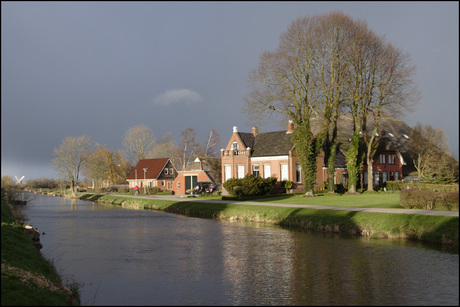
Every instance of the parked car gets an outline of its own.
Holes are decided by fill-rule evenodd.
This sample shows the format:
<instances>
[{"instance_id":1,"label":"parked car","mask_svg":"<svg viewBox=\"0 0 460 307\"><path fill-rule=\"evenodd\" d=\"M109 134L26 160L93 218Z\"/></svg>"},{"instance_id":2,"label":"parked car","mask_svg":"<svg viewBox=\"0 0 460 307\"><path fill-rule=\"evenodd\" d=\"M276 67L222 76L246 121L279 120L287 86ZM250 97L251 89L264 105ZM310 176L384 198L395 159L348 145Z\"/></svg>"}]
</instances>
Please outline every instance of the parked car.
<instances>
[{"instance_id":1,"label":"parked car","mask_svg":"<svg viewBox=\"0 0 460 307\"><path fill-rule=\"evenodd\" d=\"M206 193L206 189L212 186L212 182L197 182L193 190L193 193L199 194Z\"/></svg>"},{"instance_id":2,"label":"parked car","mask_svg":"<svg viewBox=\"0 0 460 307\"><path fill-rule=\"evenodd\" d=\"M221 185L215 184L217 185L212 185L207 188L206 188L205 192L208 193L212 193L218 190L219 190L220 186Z\"/></svg>"}]
</instances>

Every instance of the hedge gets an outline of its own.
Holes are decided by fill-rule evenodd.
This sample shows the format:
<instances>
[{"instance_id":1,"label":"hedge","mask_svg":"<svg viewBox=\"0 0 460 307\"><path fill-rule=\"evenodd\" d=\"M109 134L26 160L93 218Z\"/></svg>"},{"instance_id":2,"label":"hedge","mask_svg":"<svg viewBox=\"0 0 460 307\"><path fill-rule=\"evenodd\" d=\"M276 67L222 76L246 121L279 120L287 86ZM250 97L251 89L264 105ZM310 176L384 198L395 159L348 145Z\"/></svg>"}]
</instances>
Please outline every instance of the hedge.
<instances>
[{"instance_id":1,"label":"hedge","mask_svg":"<svg viewBox=\"0 0 460 307\"><path fill-rule=\"evenodd\" d=\"M433 210L437 209L444 210L459 210L459 192L443 192L431 191L415 189L407 189L403 190L399 193L400 197L400 205L408 209L422 209Z\"/></svg>"}]
</instances>

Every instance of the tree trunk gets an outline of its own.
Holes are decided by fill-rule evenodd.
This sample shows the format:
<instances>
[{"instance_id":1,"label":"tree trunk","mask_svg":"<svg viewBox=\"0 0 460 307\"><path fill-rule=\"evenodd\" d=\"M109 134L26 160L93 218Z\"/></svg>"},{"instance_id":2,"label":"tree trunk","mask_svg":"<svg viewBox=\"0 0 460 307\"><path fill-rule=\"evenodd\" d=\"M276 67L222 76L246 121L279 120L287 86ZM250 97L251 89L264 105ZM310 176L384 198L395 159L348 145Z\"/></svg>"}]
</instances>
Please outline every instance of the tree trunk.
<instances>
[{"instance_id":1,"label":"tree trunk","mask_svg":"<svg viewBox=\"0 0 460 307\"><path fill-rule=\"evenodd\" d=\"M367 191L374 191L373 186L373 159L367 159L367 161L368 169L367 167L368 173L368 186Z\"/></svg>"}]
</instances>

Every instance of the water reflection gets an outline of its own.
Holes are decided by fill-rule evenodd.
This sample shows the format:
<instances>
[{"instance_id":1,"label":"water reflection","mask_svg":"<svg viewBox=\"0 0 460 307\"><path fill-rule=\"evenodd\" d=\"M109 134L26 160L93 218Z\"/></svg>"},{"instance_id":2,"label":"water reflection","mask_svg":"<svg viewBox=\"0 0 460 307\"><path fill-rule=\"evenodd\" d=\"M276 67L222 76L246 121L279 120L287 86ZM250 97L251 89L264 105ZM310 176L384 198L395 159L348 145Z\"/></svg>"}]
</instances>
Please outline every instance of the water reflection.
<instances>
[{"instance_id":1,"label":"water reflection","mask_svg":"<svg viewBox=\"0 0 460 307\"><path fill-rule=\"evenodd\" d=\"M82 300L85 305L441 305L458 305L458 253L448 253L416 244L385 240L369 240L326 234L306 233L287 230L279 227L182 217L154 211L121 209L83 201L72 201L57 197L44 196L25 209L30 223L47 234L42 236L43 254L52 260L65 280L75 280L82 283Z\"/></svg>"}]
</instances>

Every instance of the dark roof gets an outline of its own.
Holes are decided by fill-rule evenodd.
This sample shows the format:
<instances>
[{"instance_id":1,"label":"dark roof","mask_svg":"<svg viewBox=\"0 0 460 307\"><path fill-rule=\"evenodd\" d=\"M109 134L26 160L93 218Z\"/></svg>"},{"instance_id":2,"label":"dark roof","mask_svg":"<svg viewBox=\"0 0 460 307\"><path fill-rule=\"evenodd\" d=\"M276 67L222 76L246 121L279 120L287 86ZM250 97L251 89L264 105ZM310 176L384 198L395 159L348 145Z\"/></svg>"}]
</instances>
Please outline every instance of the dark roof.
<instances>
[{"instance_id":1,"label":"dark roof","mask_svg":"<svg viewBox=\"0 0 460 307\"><path fill-rule=\"evenodd\" d=\"M145 174L145 179L157 179L168 162L170 158L158 158L154 159L144 159L140 160L131 172L127 179L130 180L136 180L136 171L137 173L137 179L144 179L144 168L148 168Z\"/></svg>"},{"instance_id":2,"label":"dark roof","mask_svg":"<svg viewBox=\"0 0 460 307\"><path fill-rule=\"evenodd\" d=\"M246 148L251 147L251 157L257 157L283 155L287 155L293 148L293 144L291 138L291 134L287 134L285 129L284 131L279 131L260 133L255 136L251 133L238 133ZM397 120L382 118L379 123L378 135L380 139L378 151L400 151L406 162L410 162L408 155L409 148L408 143L411 129L405 122ZM338 149L336 155L336 167L346 167L346 153L350 147L350 142L353 135L353 120L350 114L343 113L339 115L338 126L338 136L337 134ZM315 136L318 133L321 127L322 116L311 119L312 131ZM369 134L374 126L373 118L369 118L367 122L367 130ZM381 131L385 131L385 135L381 136ZM326 162L328 157L324 157Z\"/></svg>"},{"instance_id":3,"label":"dark roof","mask_svg":"<svg viewBox=\"0 0 460 307\"><path fill-rule=\"evenodd\" d=\"M284 131L277 131L273 132L259 133L255 138L253 147L251 147L251 154L253 157L270 156L284 155L288 155L290 150L294 147L291 138L291 134L287 134L285 129Z\"/></svg>"},{"instance_id":4,"label":"dark roof","mask_svg":"<svg viewBox=\"0 0 460 307\"><path fill-rule=\"evenodd\" d=\"M185 169L184 171L204 171L212 181L216 184L221 184L221 168L222 170L221 162L221 158L211 157L197 157L194 162L190 163Z\"/></svg>"},{"instance_id":5,"label":"dark roof","mask_svg":"<svg viewBox=\"0 0 460 307\"><path fill-rule=\"evenodd\" d=\"M393 151L398 150L402 153L405 153L409 151L408 141L409 141L408 137L410 134L411 128L403 121L386 118L382 118L379 123L379 128L377 132L381 140L379 150L384 150ZM339 115L338 124L338 131L337 140L339 145L339 149L344 153L348 152L350 145L350 140L353 135L353 124L352 115L343 113ZM321 123L321 117L312 118L312 131L315 135L319 132ZM372 117L369 117L367 121L367 131L369 135L374 127L374 121ZM381 138L381 132L385 130L385 135Z\"/></svg>"}]
</instances>

